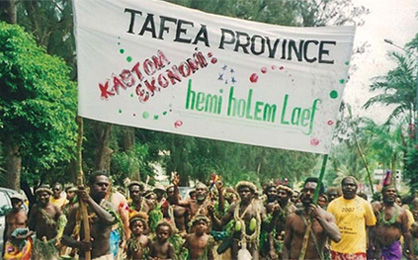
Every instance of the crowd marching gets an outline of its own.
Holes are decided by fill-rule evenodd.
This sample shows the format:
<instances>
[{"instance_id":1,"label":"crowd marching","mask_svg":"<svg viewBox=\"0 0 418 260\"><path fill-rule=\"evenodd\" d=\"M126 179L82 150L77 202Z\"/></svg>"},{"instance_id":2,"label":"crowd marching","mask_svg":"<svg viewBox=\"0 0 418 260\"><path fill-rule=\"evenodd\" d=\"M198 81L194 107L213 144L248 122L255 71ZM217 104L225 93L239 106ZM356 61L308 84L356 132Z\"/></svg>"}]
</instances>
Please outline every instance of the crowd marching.
<instances>
[{"instance_id":1,"label":"crowd marching","mask_svg":"<svg viewBox=\"0 0 418 260\"><path fill-rule=\"evenodd\" d=\"M313 204L314 193L318 185L318 178L308 177L299 191L294 190L285 182L267 182L260 190L252 182L240 181L234 188L224 187L220 177L207 185L198 182L185 200L179 194L179 176L175 173L170 185L164 186L158 183L153 187L138 181L131 181L124 190L113 187L110 177L105 171L95 171L89 177L87 188L71 186L64 188L62 184L43 185L35 190L37 200L28 213L22 208L26 198L18 193L11 198L13 207L6 215L6 227L4 235L3 259L85 259L89 257L102 260L121 259L237 259L241 260L274 259L333 259L337 260L360 259L414 259L418 249L418 197L410 201L411 209L401 199L394 185L385 185L381 191L381 198L374 196L369 203L367 196L358 193L358 183L354 177L347 177L342 180L340 187L329 187L326 191L320 183L318 205ZM85 240L85 228L89 229L91 240ZM83 205L87 206L87 214L82 214Z\"/></svg>"}]
</instances>

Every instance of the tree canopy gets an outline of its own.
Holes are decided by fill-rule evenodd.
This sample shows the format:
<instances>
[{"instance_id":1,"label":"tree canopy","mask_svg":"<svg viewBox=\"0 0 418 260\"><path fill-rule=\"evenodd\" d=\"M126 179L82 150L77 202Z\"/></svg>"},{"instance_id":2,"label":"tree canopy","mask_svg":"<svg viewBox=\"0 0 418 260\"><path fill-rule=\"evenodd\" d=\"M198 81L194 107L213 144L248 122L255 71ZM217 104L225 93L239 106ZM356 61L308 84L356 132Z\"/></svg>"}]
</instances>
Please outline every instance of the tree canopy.
<instances>
[{"instance_id":1,"label":"tree canopy","mask_svg":"<svg viewBox=\"0 0 418 260\"><path fill-rule=\"evenodd\" d=\"M61 58L47 54L44 48L38 46L32 35L28 34L19 25L11 25L0 21L0 135L4 145L4 150L6 154L11 150L21 155L24 160L24 170L31 173L39 171L45 172L50 170L60 162L68 163L73 156L73 149L75 145L76 131L75 117L77 108L76 97L76 84L69 79L70 69ZM14 173L6 167L7 174Z\"/></svg>"}]
</instances>

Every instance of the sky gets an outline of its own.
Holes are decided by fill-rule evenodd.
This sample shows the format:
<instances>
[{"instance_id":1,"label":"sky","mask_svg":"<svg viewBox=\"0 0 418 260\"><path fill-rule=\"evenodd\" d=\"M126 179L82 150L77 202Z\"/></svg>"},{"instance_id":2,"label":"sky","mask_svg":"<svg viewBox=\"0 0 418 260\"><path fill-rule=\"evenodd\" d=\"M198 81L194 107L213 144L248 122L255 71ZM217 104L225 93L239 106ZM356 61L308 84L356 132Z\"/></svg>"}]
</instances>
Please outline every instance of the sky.
<instances>
[{"instance_id":1,"label":"sky","mask_svg":"<svg viewBox=\"0 0 418 260\"><path fill-rule=\"evenodd\" d=\"M377 94L368 92L373 77L385 75L390 69L395 67L395 63L388 58L388 51L403 51L384 42L383 39L389 39L398 45L403 47L407 42L411 41L418 32L418 19L416 15L418 11L418 0L354 0L355 5L362 5L369 9L370 13L363 17L365 21L364 25L356 27L356 33L354 47L366 44L365 52L361 54L356 54L353 58L352 63L356 69L353 70L345 89L344 100L352 106L353 114L369 117L374 119L376 123L383 123L391 112L391 108L378 106L365 110L361 108L368 99Z\"/></svg>"}]
</instances>

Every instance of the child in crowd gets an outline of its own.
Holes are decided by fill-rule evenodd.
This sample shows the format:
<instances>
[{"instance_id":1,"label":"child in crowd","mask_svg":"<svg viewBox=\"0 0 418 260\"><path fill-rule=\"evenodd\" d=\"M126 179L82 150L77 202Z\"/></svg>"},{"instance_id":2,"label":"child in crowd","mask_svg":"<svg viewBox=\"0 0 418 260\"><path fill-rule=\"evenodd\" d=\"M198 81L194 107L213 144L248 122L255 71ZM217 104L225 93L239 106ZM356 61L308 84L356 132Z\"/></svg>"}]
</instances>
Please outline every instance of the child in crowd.
<instances>
[{"instance_id":1,"label":"child in crowd","mask_svg":"<svg viewBox=\"0 0 418 260\"><path fill-rule=\"evenodd\" d=\"M210 220L206 216L202 215L197 215L192 221L192 228L194 231L194 233L187 235L186 240L183 246L188 249L189 253L189 259L198 259L213 260L214 258L212 250L214 246L214 240L212 236L207 234L209 230L210 224Z\"/></svg>"},{"instance_id":2,"label":"child in crowd","mask_svg":"<svg viewBox=\"0 0 418 260\"><path fill-rule=\"evenodd\" d=\"M130 221L131 238L127 241L127 259L132 260L137 259L135 260L140 260L144 259L145 248L146 249L148 245L148 237L143 234L144 230L147 230L147 225L148 219L147 215L143 212L139 212L131 216Z\"/></svg>"},{"instance_id":3,"label":"child in crowd","mask_svg":"<svg viewBox=\"0 0 418 260\"><path fill-rule=\"evenodd\" d=\"M150 246L149 259L152 260L166 260L173 259L174 257L174 249L173 245L167 240L173 235L173 229L171 225L166 221L162 221L157 225L156 230L156 236L155 241L152 242Z\"/></svg>"}]
</instances>

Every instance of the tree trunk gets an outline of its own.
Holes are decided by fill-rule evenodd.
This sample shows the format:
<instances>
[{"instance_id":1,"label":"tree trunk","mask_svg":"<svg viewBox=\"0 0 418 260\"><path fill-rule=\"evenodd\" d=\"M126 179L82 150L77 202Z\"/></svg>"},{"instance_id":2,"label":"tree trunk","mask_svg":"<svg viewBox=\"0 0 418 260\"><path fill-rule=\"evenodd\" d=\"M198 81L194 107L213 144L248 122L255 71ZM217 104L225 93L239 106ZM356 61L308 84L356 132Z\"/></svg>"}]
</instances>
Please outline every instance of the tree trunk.
<instances>
[{"instance_id":1,"label":"tree trunk","mask_svg":"<svg viewBox=\"0 0 418 260\"><path fill-rule=\"evenodd\" d=\"M97 138L96 162L96 169L99 170L105 170L109 171L110 169L110 165L111 155L113 152L113 150L109 148L109 144L111 132L113 125L111 124L102 124L97 122L95 128L95 134Z\"/></svg>"},{"instance_id":2,"label":"tree trunk","mask_svg":"<svg viewBox=\"0 0 418 260\"><path fill-rule=\"evenodd\" d=\"M19 152L20 146L14 143L10 140L4 140L5 158L5 170L6 170L4 178L4 183L5 187L9 188L20 191L20 185L21 163L21 156Z\"/></svg>"},{"instance_id":3,"label":"tree trunk","mask_svg":"<svg viewBox=\"0 0 418 260\"><path fill-rule=\"evenodd\" d=\"M29 203L29 209L33 208L32 207L36 202L36 197L32 191L27 181L23 180L21 185L21 189L23 190L25 194L28 199Z\"/></svg>"},{"instance_id":4,"label":"tree trunk","mask_svg":"<svg viewBox=\"0 0 418 260\"><path fill-rule=\"evenodd\" d=\"M15 0L1 0L0 3L0 20L4 21L10 24L16 24L17 22L17 9L16 5L17 1Z\"/></svg>"},{"instance_id":5,"label":"tree trunk","mask_svg":"<svg viewBox=\"0 0 418 260\"><path fill-rule=\"evenodd\" d=\"M72 183L76 183L77 179L77 162L75 158L72 158L70 161L68 172L71 176L71 179Z\"/></svg>"},{"instance_id":6,"label":"tree trunk","mask_svg":"<svg viewBox=\"0 0 418 260\"><path fill-rule=\"evenodd\" d=\"M130 151L134 146L135 142L135 128L131 127L123 127L122 136L123 146L123 150L126 152Z\"/></svg>"}]
</instances>

